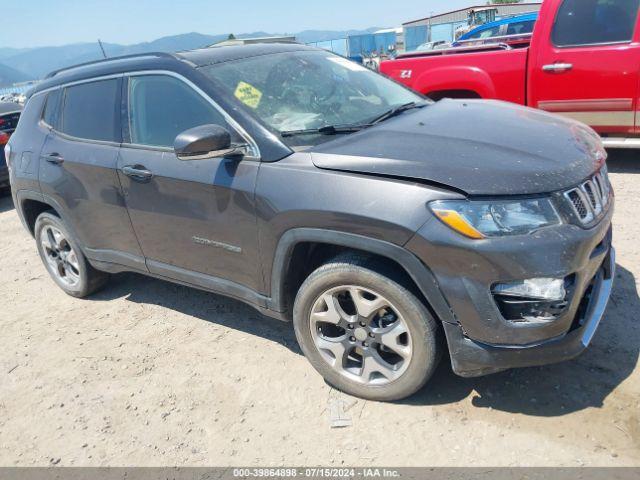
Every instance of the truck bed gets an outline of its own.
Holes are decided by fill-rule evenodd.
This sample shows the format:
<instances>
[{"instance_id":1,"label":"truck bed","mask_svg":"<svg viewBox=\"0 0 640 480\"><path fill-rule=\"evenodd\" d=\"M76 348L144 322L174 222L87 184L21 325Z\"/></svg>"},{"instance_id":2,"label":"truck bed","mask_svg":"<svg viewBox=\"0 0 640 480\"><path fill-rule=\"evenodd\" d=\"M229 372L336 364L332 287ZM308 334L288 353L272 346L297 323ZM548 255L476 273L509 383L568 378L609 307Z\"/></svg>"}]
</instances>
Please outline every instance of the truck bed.
<instances>
[{"instance_id":1,"label":"truck bed","mask_svg":"<svg viewBox=\"0 0 640 480\"><path fill-rule=\"evenodd\" d=\"M500 50L516 49L529 47L532 37L531 33L524 35L514 35L498 37L482 40L474 40L460 41L457 46L444 49L439 49L424 51L418 51L406 52L399 55L398 58L417 58L435 56L449 55L465 53L473 53Z\"/></svg>"}]
</instances>

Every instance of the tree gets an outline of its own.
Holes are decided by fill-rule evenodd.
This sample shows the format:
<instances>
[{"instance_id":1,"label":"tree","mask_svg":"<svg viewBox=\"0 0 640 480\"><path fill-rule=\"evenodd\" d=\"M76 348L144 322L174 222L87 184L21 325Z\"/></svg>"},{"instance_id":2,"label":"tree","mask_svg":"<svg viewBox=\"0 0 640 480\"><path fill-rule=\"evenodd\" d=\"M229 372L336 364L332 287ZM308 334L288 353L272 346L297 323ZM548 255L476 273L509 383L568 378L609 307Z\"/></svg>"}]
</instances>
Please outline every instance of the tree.
<instances>
[{"instance_id":1,"label":"tree","mask_svg":"<svg viewBox=\"0 0 640 480\"><path fill-rule=\"evenodd\" d=\"M236 38L234 34L233 33L229 34L227 41L228 40L235 40Z\"/></svg>"}]
</instances>

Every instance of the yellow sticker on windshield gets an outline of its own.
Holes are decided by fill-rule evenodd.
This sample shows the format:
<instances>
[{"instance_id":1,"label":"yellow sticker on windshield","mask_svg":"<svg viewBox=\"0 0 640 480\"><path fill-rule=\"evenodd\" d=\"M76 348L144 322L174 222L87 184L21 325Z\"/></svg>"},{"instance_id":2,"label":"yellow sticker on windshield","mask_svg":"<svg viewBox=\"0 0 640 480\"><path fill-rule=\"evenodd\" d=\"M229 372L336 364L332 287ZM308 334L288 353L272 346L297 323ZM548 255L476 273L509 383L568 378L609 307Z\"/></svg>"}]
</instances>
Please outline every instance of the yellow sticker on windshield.
<instances>
[{"instance_id":1,"label":"yellow sticker on windshield","mask_svg":"<svg viewBox=\"0 0 640 480\"><path fill-rule=\"evenodd\" d=\"M262 92L250 84L240 81L235 91L235 97L248 106L255 109L259 106L262 96Z\"/></svg>"}]
</instances>

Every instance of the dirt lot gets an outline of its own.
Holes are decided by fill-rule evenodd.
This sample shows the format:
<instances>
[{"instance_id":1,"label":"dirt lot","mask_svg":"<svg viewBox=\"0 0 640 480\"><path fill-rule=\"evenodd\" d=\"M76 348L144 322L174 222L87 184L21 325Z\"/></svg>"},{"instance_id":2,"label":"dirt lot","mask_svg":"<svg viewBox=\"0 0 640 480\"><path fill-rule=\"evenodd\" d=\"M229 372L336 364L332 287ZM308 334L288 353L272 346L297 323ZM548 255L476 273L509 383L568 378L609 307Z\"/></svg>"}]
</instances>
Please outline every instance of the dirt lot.
<instances>
[{"instance_id":1,"label":"dirt lot","mask_svg":"<svg viewBox=\"0 0 640 480\"><path fill-rule=\"evenodd\" d=\"M640 466L640 370L638 363L640 343L638 281L640 274L639 222L640 160L638 153L616 154L609 163L618 197L615 244L618 250L617 282L610 307L591 349L577 360L561 365L508 372L470 381L456 377L444 361L432 382L421 393L400 404L381 404L354 399L330 389L301 356L290 326L264 317L236 301L131 274L116 276L106 290L86 301L66 297L49 278L36 253L35 244L21 226L9 197L0 197L0 465L149 465L250 465L419 466L424 465L535 466ZM332 416L341 405L351 425L343 429L331 428Z\"/></svg>"}]
</instances>

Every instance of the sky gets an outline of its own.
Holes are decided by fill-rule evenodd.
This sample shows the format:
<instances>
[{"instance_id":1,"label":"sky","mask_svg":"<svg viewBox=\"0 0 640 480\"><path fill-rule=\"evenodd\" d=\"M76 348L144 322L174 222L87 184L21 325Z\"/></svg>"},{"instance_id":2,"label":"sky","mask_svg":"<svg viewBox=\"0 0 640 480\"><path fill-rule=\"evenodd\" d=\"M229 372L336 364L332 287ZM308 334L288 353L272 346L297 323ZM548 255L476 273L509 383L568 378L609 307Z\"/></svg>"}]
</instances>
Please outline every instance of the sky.
<instances>
[{"instance_id":1,"label":"sky","mask_svg":"<svg viewBox=\"0 0 640 480\"><path fill-rule=\"evenodd\" d=\"M404 0L396 2L391 0L296 0L189 0L12 0L1 3L0 47L15 47L58 46L72 43L93 42L98 38L107 43L130 44L153 40L165 36L193 32L208 34L265 32L276 33L293 33L308 29L341 30L399 26L404 22L475 4L485 4L485 0Z\"/></svg>"}]
</instances>

